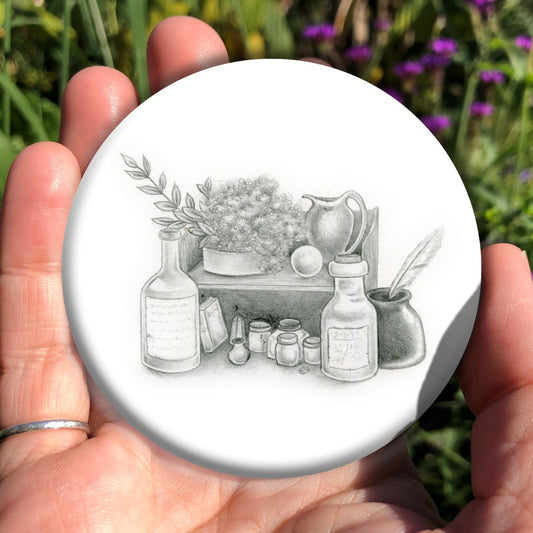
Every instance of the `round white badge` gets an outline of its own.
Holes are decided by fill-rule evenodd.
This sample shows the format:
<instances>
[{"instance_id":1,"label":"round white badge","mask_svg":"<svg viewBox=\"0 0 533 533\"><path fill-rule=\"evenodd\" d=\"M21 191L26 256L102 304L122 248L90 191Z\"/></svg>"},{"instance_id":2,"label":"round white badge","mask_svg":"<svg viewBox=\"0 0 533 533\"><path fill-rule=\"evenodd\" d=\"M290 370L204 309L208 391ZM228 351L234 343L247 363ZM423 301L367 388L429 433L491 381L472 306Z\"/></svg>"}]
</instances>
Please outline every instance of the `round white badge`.
<instances>
[{"instance_id":1,"label":"round white badge","mask_svg":"<svg viewBox=\"0 0 533 533\"><path fill-rule=\"evenodd\" d=\"M344 72L311 63L285 60L254 60L214 67L186 78L157 93L126 118L103 144L88 168L74 200L66 232L63 256L63 281L66 307L76 346L97 384L127 421L158 444L187 460L222 472L259 477L280 477L308 474L336 467L371 453L401 433L425 411L451 377L468 342L477 309L480 285L480 252L475 218L461 179L438 141L408 110L380 90Z\"/></svg>"}]
</instances>

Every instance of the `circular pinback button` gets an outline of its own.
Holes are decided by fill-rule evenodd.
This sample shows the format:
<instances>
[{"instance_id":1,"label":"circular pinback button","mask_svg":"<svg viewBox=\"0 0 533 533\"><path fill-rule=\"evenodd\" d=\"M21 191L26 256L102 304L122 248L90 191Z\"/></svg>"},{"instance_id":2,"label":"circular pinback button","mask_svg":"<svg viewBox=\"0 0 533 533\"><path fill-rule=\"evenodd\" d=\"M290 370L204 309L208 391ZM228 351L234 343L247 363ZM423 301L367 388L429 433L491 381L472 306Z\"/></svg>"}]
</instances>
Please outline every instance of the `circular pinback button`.
<instances>
[{"instance_id":1,"label":"circular pinback button","mask_svg":"<svg viewBox=\"0 0 533 533\"><path fill-rule=\"evenodd\" d=\"M72 333L84 363L103 392L129 423L167 450L194 463L228 473L259 477L280 477L309 474L336 467L369 454L388 443L417 419L440 393L461 359L474 323L480 291L480 251L474 215L460 177L438 141L407 109L378 89L350 75L326 66L287 60L254 60L219 66L194 74L160 91L133 112L109 136L91 162L75 197L66 230L63 257L64 297Z\"/></svg>"}]
</instances>

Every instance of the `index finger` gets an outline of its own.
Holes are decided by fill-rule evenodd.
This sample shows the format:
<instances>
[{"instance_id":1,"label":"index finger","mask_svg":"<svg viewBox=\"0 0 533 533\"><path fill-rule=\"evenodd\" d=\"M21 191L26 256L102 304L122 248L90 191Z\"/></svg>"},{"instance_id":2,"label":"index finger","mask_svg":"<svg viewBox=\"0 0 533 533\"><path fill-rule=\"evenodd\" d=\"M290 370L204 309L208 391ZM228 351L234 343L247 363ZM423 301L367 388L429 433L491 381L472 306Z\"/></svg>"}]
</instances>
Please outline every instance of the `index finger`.
<instances>
[{"instance_id":1,"label":"index finger","mask_svg":"<svg viewBox=\"0 0 533 533\"><path fill-rule=\"evenodd\" d=\"M476 323L468 346L457 374L467 402L476 415L506 394L525 385L533 383L533 285L530 271L519 248L507 244L498 244L482 250L482 294Z\"/></svg>"}]
</instances>

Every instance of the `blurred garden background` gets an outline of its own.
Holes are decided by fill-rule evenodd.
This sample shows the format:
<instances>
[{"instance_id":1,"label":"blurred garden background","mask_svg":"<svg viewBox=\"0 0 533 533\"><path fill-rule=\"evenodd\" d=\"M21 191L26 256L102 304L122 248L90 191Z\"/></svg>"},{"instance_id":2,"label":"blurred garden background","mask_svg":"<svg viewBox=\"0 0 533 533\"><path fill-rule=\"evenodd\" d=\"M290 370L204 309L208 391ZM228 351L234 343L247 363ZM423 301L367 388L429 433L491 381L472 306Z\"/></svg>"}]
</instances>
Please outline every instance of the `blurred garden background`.
<instances>
[{"instance_id":1,"label":"blurred garden background","mask_svg":"<svg viewBox=\"0 0 533 533\"><path fill-rule=\"evenodd\" d=\"M533 51L533 3L525 0L56 0L0 0L1 47L0 70L0 195L11 163L18 152L35 141L58 139L61 95L70 76L86 66L101 64L116 67L134 79L141 101L148 97L145 48L150 30L163 18L174 15L192 15L212 24L226 43L231 60L268 57L297 58L307 56L319 57L382 88L414 112L438 138L458 168L475 209L482 244L507 241L516 244L533 257ZM453 378L435 404L406 435L410 452L443 517L450 520L471 497L469 437L473 419Z\"/></svg>"}]
</instances>

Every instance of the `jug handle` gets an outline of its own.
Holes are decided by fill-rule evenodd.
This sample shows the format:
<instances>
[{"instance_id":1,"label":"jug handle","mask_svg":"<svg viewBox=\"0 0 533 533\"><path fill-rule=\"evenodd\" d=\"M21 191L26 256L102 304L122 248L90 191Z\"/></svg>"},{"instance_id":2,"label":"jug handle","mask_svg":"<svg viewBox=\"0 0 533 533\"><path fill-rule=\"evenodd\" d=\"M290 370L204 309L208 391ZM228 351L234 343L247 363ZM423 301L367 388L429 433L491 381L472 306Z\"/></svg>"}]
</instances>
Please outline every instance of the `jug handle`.
<instances>
[{"instance_id":1,"label":"jug handle","mask_svg":"<svg viewBox=\"0 0 533 533\"><path fill-rule=\"evenodd\" d=\"M359 194L354 191L349 190L344 195L345 201L347 206L351 209L347 201L349 199L353 199L358 205L360 209L361 213L361 227L359 232L356 237L354 242L345 252L346 254L350 254L354 252L357 248L361 242L363 238L366 231L368 219L366 206L363 199ZM352 232L352 238L354 233Z\"/></svg>"}]
</instances>

